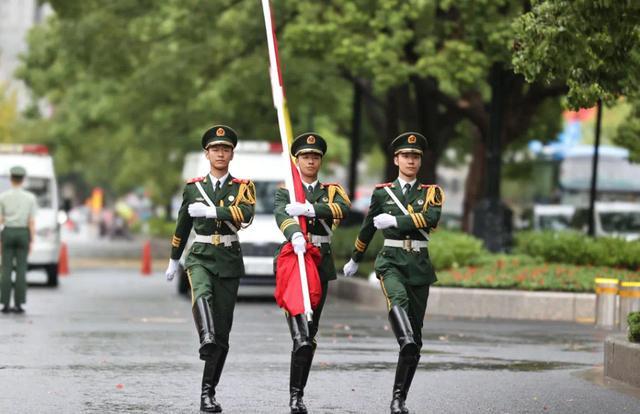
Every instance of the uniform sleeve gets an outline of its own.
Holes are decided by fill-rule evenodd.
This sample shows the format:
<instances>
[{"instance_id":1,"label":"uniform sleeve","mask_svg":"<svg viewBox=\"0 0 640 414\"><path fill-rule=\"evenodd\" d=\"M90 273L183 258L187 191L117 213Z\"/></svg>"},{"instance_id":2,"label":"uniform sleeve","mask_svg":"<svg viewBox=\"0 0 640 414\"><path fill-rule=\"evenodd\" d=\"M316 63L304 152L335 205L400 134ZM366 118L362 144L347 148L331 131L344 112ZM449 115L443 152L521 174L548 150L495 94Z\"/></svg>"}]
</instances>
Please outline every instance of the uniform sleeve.
<instances>
[{"instance_id":1,"label":"uniform sleeve","mask_svg":"<svg viewBox=\"0 0 640 414\"><path fill-rule=\"evenodd\" d=\"M423 229L430 230L437 227L441 214L442 207L444 200L444 193L439 186L431 186L427 192L425 203L426 208L423 211L397 217L398 229L401 231L410 231L416 229Z\"/></svg>"},{"instance_id":2,"label":"uniform sleeve","mask_svg":"<svg viewBox=\"0 0 640 414\"><path fill-rule=\"evenodd\" d=\"M250 224L253 219L255 211L255 199L256 195L254 183L250 182L245 185L241 185L237 196L240 200L236 205L228 206L220 206L216 207L216 214L218 220L232 221L236 226L240 226L242 224Z\"/></svg>"},{"instance_id":3,"label":"uniform sleeve","mask_svg":"<svg viewBox=\"0 0 640 414\"><path fill-rule=\"evenodd\" d=\"M188 212L188 207L190 203L188 193L188 184L183 191L183 201L179 211L176 227L171 244L172 247L171 252L171 259L177 260L180 259L188 239L193 223L193 219Z\"/></svg>"},{"instance_id":4,"label":"uniform sleeve","mask_svg":"<svg viewBox=\"0 0 640 414\"><path fill-rule=\"evenodd\" d=\"M281 188L276 191L275 197L274 214L276 222L286 239L290 241L293 234L297 232L303 232L298 221L287 214L285 210L286 205L288 204L290 200L288 190Z\"/></svg>"},{"instance_id":5,"label":"uniform sleeve","mask_svg":"<svg viewBox=\"0 0 640 414\"><path fill-rule=\"evenodd\" d=\"M37 200L35 196L36 195L32 195L31 200L31 204L29 212L29 217L30 219L34 219L36 215L37 211Z\"/></svg>"},{"instance_id":6,"label":"uniform sleeve","mask_svg":"<svg viewBox=\"0 0 640 414\"><path fill-rule=\"evenodd\" d=\"M371 200L369 209L355 243L354 249L352 253L352 258L355 262L359 262L362 258L368 246L368 245L375 235L376 229L373 223L373 218L381 212L381 204L374 191Z\"/></svg>"},{"instance_id":7,"label":"uniform sleeve","mask_svg":"<svg viewBox=\"0 0 640 414\"><path fill-rule=\"evenodd\" d=\"M336 193L332 202L330 203L314 203L313 205L316 216L315 217L319 219L336 219L341 220L347 217L350 211L350 202L341 193L346 194L342 188L338 186L340 188Z\"/></svg>"}]
</instances>

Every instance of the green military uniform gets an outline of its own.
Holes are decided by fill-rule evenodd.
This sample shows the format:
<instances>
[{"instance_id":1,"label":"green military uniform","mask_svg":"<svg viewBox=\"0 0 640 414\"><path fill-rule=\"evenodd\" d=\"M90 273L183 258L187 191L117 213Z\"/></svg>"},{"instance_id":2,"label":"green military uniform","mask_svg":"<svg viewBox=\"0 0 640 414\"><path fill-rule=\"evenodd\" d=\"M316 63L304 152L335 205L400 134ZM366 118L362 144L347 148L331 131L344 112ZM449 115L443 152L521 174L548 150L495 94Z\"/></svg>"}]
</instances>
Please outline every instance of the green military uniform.
<instances>
[{"instance_id":1,"label":"green military uniform","mask_svg":"<svg viewBox=\"0 0 640 414\"><path fill-rule=\"evenodd\" d=\"M213 185L214 178L210 175L193 179L187 182L183 192L183 201L179 211L175 233L172 240L171 259L177 260L181 257L192 227L197 236L186 258L186 267L191 287L193 315L200 338L200 358L206 361L203 379L201 409L208 412L222 412L214 398L216 386L219 380L229 347L229 340L240 277L244 276L244 264L237 232L240 228L248 226L253 221L255 200L255 187L251 181L233 178L229 173L223 180L216 180L217 190ZM216 126L206 131L202 139L202 147L206 149L213 145L228 145L235 147L238 135L230 128L225 126ZM189 206L195 203L209 204L209 200L215 207L216 218L192 217L189 211ZM205 194L200 191L199 186Z\"/></svg>"},{"instance_id":2,"label":"green military uniform","mask_svg":"<svg viewBox=\"0 0 640 414\"><path fill-rule=\"evenodd\" d=\"M22 312L21 304L26 303L26 282L27 260L31 236L29 228L29 221L34 219L37 205L35 195L19 187L15 187L0 194L0 215L4 227L1 234L2 250L2 262L1 299L5 313L9 308L12 283L12 271L15 265L16 275L14 301L17 311ZM23 179L26 173L24 167L13 167L10 171L11 178Z\"/></svg>"},{"instance_id":3,"label":"green military uniform","mask_svg":"<svg viewBox=\"0 0 640 414\"><path fill-rule=\"evenodd\" d=\"M328 282L336 279L336 271L331 248L331 240L332 228L348 215L350 210L350 199L340 184L330 183L317 183L303 183L307 200L314 212L313 217L305 216L307 232L306 240L319 248L321 255L321 262L318 269L322 290L321 300L313 313L313 320L309 327L303 315L292 316L286 315L294 343L292 352L290 390L292 397L291 413L305 413L306 409L302 402L303 390L308 377L316 347L315 337L318 331L319 322L327 294ZM287 240L291 241L293 235L302 231L298 220L290 216L286 211L286 205L290 203L289 191L281 187L276 193L274 214L277 224ZM297 137L292 144L291 153L294 157L306 153L316 153L322 156L326 151L326 141L316 133L306 133Z\"/></svg>"},{"instance_id":4,"label":"green military uniform","mask_svg":"<svg viewBox=\"0 0 640 414\"><path fill-rule=\"evenodd\" d=\"M404 406L404 401L419 358L419 351L422 346L421 330L426 309L430 285L438 280L429 257L426 234L436 227L440 218L444 195L441 189L436 185L425 185L418 182L401 184L398 178L392 183L379 184L372 194L370 207L354 247L352 258L356 263L360 261L375 233L374 218L382 214L388 214L395 217L397 225L382 230L385 241L375 260L375 271L387 301L390 321L401 348L394 390L394 398L401 397L395 412L392 404L392 413L408 412ZM401 135L392 142L392 149L395 155L404 152L422 154L427 141L421 134L409 132ZM386 190L390 190L405 208L409 214L404 213Z\"/></svg>"}]
</instances>

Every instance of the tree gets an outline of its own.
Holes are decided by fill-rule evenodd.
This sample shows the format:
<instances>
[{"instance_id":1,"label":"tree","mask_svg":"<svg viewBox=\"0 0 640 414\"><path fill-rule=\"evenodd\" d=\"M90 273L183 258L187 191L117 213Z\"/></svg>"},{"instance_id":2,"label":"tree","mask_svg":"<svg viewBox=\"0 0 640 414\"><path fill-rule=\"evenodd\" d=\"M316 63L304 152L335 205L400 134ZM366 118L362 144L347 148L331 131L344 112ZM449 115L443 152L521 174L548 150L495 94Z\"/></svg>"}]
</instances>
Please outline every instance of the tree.
<instances>
[{"instance_id":1,"label":"tree","mask_svg":"<svg viewBox=\"0 0 640 414\"><path fill-rule=\"evenodd\" d=\"M640 73L637 69L640 65L640 3L632 0L606 1L576 0L538 0L533 2L531 11L520 17L514 24L517 39L513 61L514 67L530 81L563 82L568 86L567 104L572 108L591 107L600 99L607 103L613 103L619 96L625 96L635 107L619 130L615 142L630 149L633 160L640 160Z\"/></svg>"},{"instance_id":2,"label":"tree","mask_svg":"<svg viewBox=\"0 0 640 414\"><path fill-rule=\"evenodd\" d=\"M18 119L16 94L9 91L9 87L2 83L0 83L0 143L5 142L11 142L14 140L15 132L15 127Z\"/></svg>"},{"instance_id":3,"label":"tree","mask_svg":"<svg viewBox=\"0 0 640 414\"><path fill-rule=\"evenodd\" d=\"M366 113L381 147L386 150L390 140L402 130L419 129L429 138L431 148L425 159L422 177L429 181L435 180L435 168L442 153L452 140L460 137L462 131L473 138L473 158L466 190L465 223L477 201L485 195L485 159L491 135L504 147L524 138L539 109L548 105L549 99L557 99L565 90L564 85L539 83L528 84L522 75L515 74L511 66L511 56L514 37L512 22L526 11L527 1L488 0L469 2L414 0L376 0L305 2L285 1L296 17L287 24L285 41L299 53L321 57L322 61L335 66L347 78L360 83L363 90ZM494 186L499 179L500 151L491 151L492 161L488 164L498 166L493 175ZM549 122L557 128L561 119L559 112ZM386 178L391 178L394 167L389 163L386 168ZM492 98L498 99L491 105Z\"/></svg>"},{"instance_id":4,"label":"tree","mask_svg":"<svg viewBox=\"0 0 640 414\"><path fill-rule=\"evenodd\" d=\"M55 14L43 25L32 30L29 36L29 50L19 74L38 98L44 97L54 106L54 115L46 123L47 138L55 150L59 171L68 174L80 173L93 185L99 185L120 193L141 186L149 189L156 202L167 202L179 185L179 173L184 152L198 149L200 135L210 124L221 123L232 125L242 138L273 139L277 136L277 125L268 80L266 44L262 19L257 17L262 10L254 1L224 0L153 0L133 1L129 0L99 1L51 0ZM347 127L349 102L341 97L343 89L323 90L322 85L328 83L341 84L341 79L334 79L313 61L284 55L287 63L286 79L295 130L302 130L313 107L320 121L328 115L335 123L317 122L326 129L318 131L330 139L339 138L341 122Z\"/></svg>"}]
</instances>

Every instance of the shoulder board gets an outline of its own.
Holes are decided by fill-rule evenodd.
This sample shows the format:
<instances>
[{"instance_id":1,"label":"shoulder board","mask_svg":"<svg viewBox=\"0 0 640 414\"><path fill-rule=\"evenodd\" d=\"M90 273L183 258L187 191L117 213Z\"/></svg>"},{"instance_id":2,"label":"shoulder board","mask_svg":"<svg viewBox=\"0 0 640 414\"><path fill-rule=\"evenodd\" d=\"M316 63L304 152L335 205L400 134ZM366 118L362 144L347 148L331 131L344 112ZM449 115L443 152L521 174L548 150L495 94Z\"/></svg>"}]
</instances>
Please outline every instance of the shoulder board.
<instances>
[{"instance_id":1,"label":"shoulder board","mask_svg":"<svg viewBox=\"0 0 640 414\"><path fill-rule=\"evenodd\" d=\"M440 186L436 184L421 184L420 188L427 189L431 187L436 187L434 188L440 189Z\"/></svg>"},{"instance_id":2,"label":"shoulder board","mask_svg":"<svg viewBox=\"0 0 640 414\"><path fill-rule=\"evenodd\" d=\"M342 186L338 183L321 183L321 186L324 187L336 186L342 188Z\"/></svg>"},{"instance_id":3,"label":"shoulder board","mask_svg":"<svg viewBox=\"0 0 640 414\"><path fill-rule=\"evenodd\" d=\"M246 179L234 178L232 180L233 183L243 184L247 184L250 183L250 180Z\"/></svg>"},{"instance_id":4,"label":"shoulder board","mask_svg":"<svg viewBox=\"0 0 640 414\"><path fill-rule=\"evenodd\" d=\"M390 187L394 184L391 182L387 182L389 183L381 183L376 185L375 187L378 188Z\"/></svg>"},{"instance_id":5,"label":"shoulder board","mask_svg":"<svg viewBox=\"0 0 640 414\"><path fill-rule=\"evenodd\" d=\"M205 178L205 176L201 176L203 177L195 177L188 180L187 179L187 184L195 183L196 182L200 182L204 180Z\"/></svg>"}]
</instances>

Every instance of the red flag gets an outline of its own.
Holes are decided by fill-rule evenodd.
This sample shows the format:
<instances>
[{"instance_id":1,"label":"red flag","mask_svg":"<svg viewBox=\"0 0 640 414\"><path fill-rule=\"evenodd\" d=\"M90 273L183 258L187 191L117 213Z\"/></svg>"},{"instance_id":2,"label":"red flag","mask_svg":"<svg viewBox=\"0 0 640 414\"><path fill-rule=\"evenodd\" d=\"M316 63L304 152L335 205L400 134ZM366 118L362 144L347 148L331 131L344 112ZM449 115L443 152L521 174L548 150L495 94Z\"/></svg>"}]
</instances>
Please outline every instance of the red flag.
<instances>
[{"instance_id":1,"label":"red flag","mask_svg":"<svg viewBox=\"0 0 640 414\"><path fill-rule=\"evenodd\" d=\"M301 284L297 257L290 242L284 244L277 259L276 280L276 288L274 294L277 304L292 316L305 313L304 305L301 293ZM322 294L322 289L317 267L320 263L322 259L320 251L317 247L307 242L305 255L304 253L311 306L314 311L320 302Z\"/></svg>"}]
</instances>

